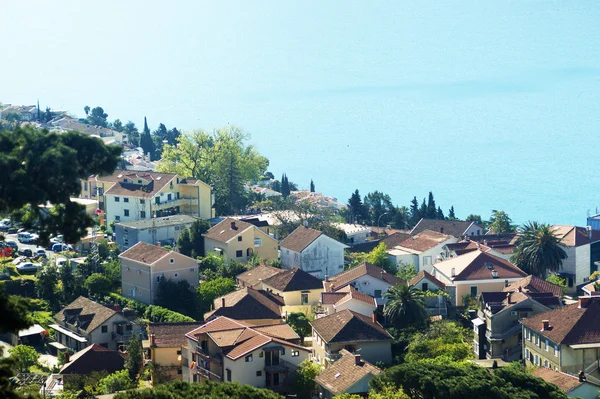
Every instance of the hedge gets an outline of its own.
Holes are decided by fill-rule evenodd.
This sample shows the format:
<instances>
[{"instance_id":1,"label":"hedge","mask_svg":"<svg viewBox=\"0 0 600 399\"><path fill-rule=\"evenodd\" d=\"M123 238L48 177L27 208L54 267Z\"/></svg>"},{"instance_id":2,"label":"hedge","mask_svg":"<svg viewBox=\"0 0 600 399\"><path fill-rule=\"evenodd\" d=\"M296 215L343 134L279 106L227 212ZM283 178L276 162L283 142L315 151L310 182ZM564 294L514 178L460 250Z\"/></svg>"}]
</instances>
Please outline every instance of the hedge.
<instances>
[{"instance_id":1,"label":"hedge","mask_svg":"<svg viewBox=\"0 0 600 399\"><path fill-rule=\"evenodd\" d=\"M116 303L123 308L126 307L135 311L139 315L151 322L191 322L195 321L194 319L177 312L175 312L163 307L152 305L147 305L133 299L124 297L124 296L114 293L110 293L105 299L105 303Z\"/></svg>"}]
</instances>

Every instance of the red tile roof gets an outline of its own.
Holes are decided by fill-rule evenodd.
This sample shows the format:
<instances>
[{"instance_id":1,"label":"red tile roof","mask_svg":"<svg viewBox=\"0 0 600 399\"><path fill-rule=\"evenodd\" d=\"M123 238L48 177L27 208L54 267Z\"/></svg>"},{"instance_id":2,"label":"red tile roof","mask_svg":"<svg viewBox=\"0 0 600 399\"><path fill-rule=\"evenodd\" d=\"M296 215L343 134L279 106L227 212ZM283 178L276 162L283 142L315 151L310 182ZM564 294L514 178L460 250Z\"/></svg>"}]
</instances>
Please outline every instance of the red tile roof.
<instances>
[{"instance_id":1,"label":"red tile roof","mask_svg":"<svg viewBox=\"0 0 600 399\"><path fill-rule=\"evenodd\" d=\"M246 286L254 287L256 285L261 281L280 273L284 272L285 270L265 265L260 265L251 269L236 276L238 283L244 282Z\"/></svg>"},{"instance_id":2,"label":"red tile roof","mask_svg":"<svg viewBox=\"0 0 600 399\"><path fill-rule=\"evenodd\" d=\"M428 230L424 230L418 234L414 235L398 244L397 247L404 248L419 252L423 252L428 250L452 238L452 235L442 234L434 231Z\"/></svg>"},{"instance_id":3,"label":"red tile roof","mask_svg":"<svg viewBox=\"0 0 600 399\"><path fill-rule=\"evenodd\" d=\"M554 225L550 227L552 228L555 235L560 238L562 243L567 246L575 247L587 244L598 241L600 241L600 230L591 230L588 235L587 228L583 227L560 225Z\"/></svg>"},{"instance_id":4,"label":"red tile roof","mask_svg":"<svg viewBox=\"0 0 600 399\"><path fill-rule=\"evenodd\" d=\"M322 280L298 268L295 268L283 271L263 280L263 284L281 291L286 292L306 290L323 289Z\"/></svg>"},{"instance_id":5,"label":"red tile roof","mask_svg":"<svg viewBox=\"0 0 600 399\"><path fill-rule=\"evenodd\" d=\"M214 310L205 313L204 320L220 316L224 316L236 320L278 319L281 317L281 308L284 304L284 298L261 290L256 290L250 287L246 287L225 295L214 300ZM224 300L225 306L222 305Z\"/></svg>"},{"instance_id":6,"label":"red tile roof","mask_svg":"<svg viewBox=\"0 0 600 399\"><path fill-rule=\"evenodd\" d=\"M403 284L404 281L392 274L385 272L385 270L372 264L365 262L341 273L329 278L329 281L325 283L326 291L335 291L344 286L363 276L368 275L386 282L391 285Z\"/></svg>"},{"instance_id":7,"label":"red tile roof","mask_svg":"<svg viewBox=\"0 0 600 399\"><path fill-rule=\"evenodd\" d=\"M165 248L150 244L140 241L130 248L120 254L118 257L144 263L150 265L155 263L159 260L171 253L171 251Z\"/></svg>"},{"instance_id":8,"label":"red tile roof","mask_svg":"<svg viewBox=\"0 0 600 399\"><path fill-rule=\"evenodd\" d=\"M421 219L414 227L411 232L412 235L420 233L426 230L432 230L432 231L451 235L457 238L461 238L466 232L473 222L469 221L451 220L427 219ZM483 229L480 225L480 229L483 230Z\"/></svg>"},{"instance_id":9,"label":"red tile roof","mask_svg":"<svg viewBox=\"0 0 600 399\"><path fill-rule=\"evenodd\" d=\"M578 377L569 375L565 373L554 371L548 368L543 367L539 367L532 371L533 375L542 379L559 387L563 392L568 392L576 388L582 384L582 382L580 382Z\"/></svg>"},{"instance_id":10,"label":"red tile roof","mask_svg":"<svg viewBox=\"0 0 600 399\"><path fill-rule=\"evenodd\" d=\"M302 226L299 226L283 240L280 243L280 247L288 249L295 252L301 252L316 239L323 234L322 232L317 230Z\"/></svg>"},{"instance_id":11,"label":"red tile roof","mask_svg":"<svg viewBox=\"0 0 600 399\"><path fill-rule=\"evenodd\" d=\"M586 297L580 299L583 303L583 307L579 308L579 303L576 303L562 307L530 317L521 321L522 324L531 329L537 331L542 335L554 342L562 344L570 345L594 343L600 343L600 297ZM542 320L548 320L551 327L547 330L542 330Z\"/></svg>"},{"instance_id":12,"label":"red tile roof","mask_svg":"<svg viewBox=\"0 0 600 399\"><path fill-rule=\"evenodd\" d=\"M311 322L314 331L319 334L326 343L336 342L379 341L387 341L392 339L391 335L377 322L373 322L370 318L347 309L324 317L316 319Z\"/></svg>"},{"instance_id":13,"label":"red tile roof","mask_svg":"<svg viewBox=\"0 0 600 399\"><path fill-rule=\"evenodd\" d=\"M109 374L121 370L124 366L125 360L119 352L105 348L96 344L93 344L78 352L71 357L70 361L61 368L60 374L69 374L88 375L96 371L105 371Z\"/></svg>"},{"instance_id":14,"label":"red tile roof","mask_svg":"<svg viewBox=\"0 0 600 399\"><path fill-rule=\"evenodd\" d=\"M429 273L425 271L421 271L417 273L417 275L408 283L409 287L417 284L422 280L425 278L434 284L441 289L445 289L445 284L440 281L432 275Z\"/></svg>"},{"instance_id":15,"label":"red tile roof","mask_svg":"<svg viewBox=\"0 0 600 399\"><path fill-rule=\"evenodd\" d=\"M518 281L510 283L508 286L503 289L504 292L515 291L520 288L528 292L541 293L548 292L561 299L563 292L562 287L541 279L537 277L530 275Z\"/></svg>"},{"instance_id":16,"label":"red tile roof","mask_svg":"<svg viewBox=\"0 0 600 399\"><path fill-rule=\"evenodd\" d=\"M454 281L481 280L489 280L496 279L500 280L526 277L527 274L516 266L504 259L485 252L478 251L475 251L434 264L434 268L442 273L446 276ZM493 270L498 274L495 279L492 274ZM455 276L452 278L452 268L455 272Z\"/></svg>"},{"instance_id":17,"label":"red tile roof","mask_svg":"<svg viewBox=\"0 0 600 399\"><path fill-rule=\"evenodd\" d=\"M203 237L215 240L221 242L226 243L228 242L242 232L250 228L256 228L251 224L237 219L231 218L227 218L222 221L207 231L203 236Z\"/></svg>"},{"instance_id":18,"label":"red tile roof","mask_svg":"<svg viewBox=\"0 0 600 399\"><path fill-rule=\"evenodd\" d=\"M383 371L363 359L358 354L360 360L357 363L355 355L344 349L339 352L343 356L328 367L315 378L315 381L334 395L338 395L347 391L354 385L368 375L375 376L381 374Z\"/></svg>"},{"instance_id":19,"label":"red tile roof","mask_svg":"<svg viewBox=\"0 0 600 399\"><path fill-rule=\"evenodd\" d=\"M198 322L180 322L176 323L148 323L148 335L154 335L154 343L157 348L173 348L182 346L186 344L185 334L201 326L204 323Z\"/></svg>"}]
</instances>

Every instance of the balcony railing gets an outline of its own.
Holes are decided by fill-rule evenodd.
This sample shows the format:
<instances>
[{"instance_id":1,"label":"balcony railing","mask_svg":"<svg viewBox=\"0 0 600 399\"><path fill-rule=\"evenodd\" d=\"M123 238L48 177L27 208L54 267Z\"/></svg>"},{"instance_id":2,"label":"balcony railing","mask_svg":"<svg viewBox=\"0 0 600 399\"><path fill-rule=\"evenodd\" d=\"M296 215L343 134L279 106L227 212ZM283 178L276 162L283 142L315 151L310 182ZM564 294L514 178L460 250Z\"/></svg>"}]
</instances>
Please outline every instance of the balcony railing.
<instances>
[{"instance_id":1,"label":"balcony railing","mask_svg":"<svg viewBox=\"0 0 600 399\"><path fill-rule=\"evenodd\" d=\"M198 374L206 378L220 381L222 380L222 376L221 375L210 370L202 365L199 361L196 366L196 370Z\"/></svg>"},{"instance_id":2,"label":"balcony railing","mask_svg":"<svg viewBox=\"0 0 600 399\"><path fill-rule=\"evenodd\" d=\"M197 346L196 349L196 353L202 357L209 360L214 361L221 363L222 361L222 355L218 353L213 355L210 354L208 350L206 350L199 346Z\"/></svg>"},{"instance_id":3,"label":"balcony railing","mask_svg":"<svg viewBox=\"0 0 600 399\"><path fill-rule=\"evenodd\" d=\"M325 355L325 359L329 361L333 362L341 358L342 355L339 353L326 353Z\"/></svg>"}]
</instances>

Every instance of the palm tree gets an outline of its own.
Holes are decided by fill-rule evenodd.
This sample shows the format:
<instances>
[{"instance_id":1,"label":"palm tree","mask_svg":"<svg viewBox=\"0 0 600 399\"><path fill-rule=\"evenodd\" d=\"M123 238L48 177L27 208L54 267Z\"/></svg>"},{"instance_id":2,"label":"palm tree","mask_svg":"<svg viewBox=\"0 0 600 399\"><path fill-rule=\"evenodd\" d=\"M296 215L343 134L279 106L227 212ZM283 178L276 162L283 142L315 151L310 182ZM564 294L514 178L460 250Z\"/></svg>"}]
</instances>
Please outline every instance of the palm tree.
<instances>
[{"instance_id":1,"label":"palm tree","mask_svg":"<svg viewBox=\"0 0 600 399\"><path fill-rule=\"evenodd\" d=\"M516 246L515 251L510 260L513 263L523 270L534 275L545 278L549 272L556 273L562 268L563 260L567 258L564 245L559 237L555 234L550 225L533 221L523 225L519 230L519 236L515 244Z\"/></svg>"},{"instance_id":2,"label":"palm tree","mask_svg":"<svg viewBox=\"0 0 600 399\"><path fill-rule=\"evenodd\" d=\"M409 286L405 284L400 284L391 287L385 295L387 302L384 307L384 315L398 327L404 327L413 324L421 324L427 317L427 312L425 308L425 292L414 286Z\"/></svg>"}]
</instances>

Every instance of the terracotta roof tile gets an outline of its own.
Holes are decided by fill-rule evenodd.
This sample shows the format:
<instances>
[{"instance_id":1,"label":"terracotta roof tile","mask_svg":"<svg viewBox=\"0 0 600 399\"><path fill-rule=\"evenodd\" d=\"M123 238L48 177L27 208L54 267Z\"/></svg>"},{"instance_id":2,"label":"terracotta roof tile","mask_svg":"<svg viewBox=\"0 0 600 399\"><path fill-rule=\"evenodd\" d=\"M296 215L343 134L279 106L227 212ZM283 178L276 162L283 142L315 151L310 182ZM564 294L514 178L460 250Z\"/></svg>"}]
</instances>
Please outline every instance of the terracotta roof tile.
<instances>
[{"instance_id":1,"label":"terracotta roof tile","mask_svg":"<svg viewBox=\"0 0 600 399\"><path fill-rule=\"evenodd\" d=\"M565 373L559 372L554 371L548 368L543 367L539 367L532 371L533 375L542 379L559 387L563 392L568 392L581 385L583 383L580 382L578 377L569 375Z\"/></svg>"},{"instance_id":2,"label":"terracotta roof tile","mask_svg":"<svg viewBox=\"0 0 600 399\"><path fill-rule=\"evenodd\" d=\"M441 289L445 289L445 284L440 281L432 275L429 273L425 271L421 271L417 273L417 275L407 284L410 286L416 285L418 283L423 279L425 278L434 284Z\"/></svg>"},{"instance_id":3,"label":"terracotta roof tile","mask_svg":"<svg viewBox=\"0 0 600 399\"><path fill-rule=\"evenodd\" d=\"M374 323L371 318L367 317L355 312L346 309L316 320L311 322L314 331L318 333L326 343L336 342L377 341L383 340L386 341L392 339L388 332L377 322Z\"/></svg>"},{"instance_id":4,"label":"terracotta roof tile","mask_svg":"<svg viewBox=\"0 0 600 399\"><path fill-rule=\"evenodd\" d=\"M145 263L150 265L155 263L159 260L171 253L171 251L165 248L150 244L140 241L130 248L120 254L119 257L122 258L132 260L139 262Z\"/></svg>"},{"instance_id":5,"label":"terracotta roof tile","mask_svg":"<svg viewBox=\"0 0 600 399\"><path fill-rule=\"evenodd\" d=\"M355 355L343 349L339 353L343 356L328 367L315 378L315 381L334 395L338 395L345 392L358 382L368 375L376 376L382 373L382 370L361 358L359 362L356 361Z\"/></svg>"},{"instance_id":6,"label":"terracotta roof tile","mask_svg":"<svg viewBox=\"0 0 600 399\"><path fill-rule=\"evenodd\" d=\"M497 271L496 279L500 280L523 277L527 277L526 273L505 259L480 251L474 251L463 255L434 264L434 268L442 273L446 276L454 281L481 280L493 280L492 271ZM452 269L454 270L456 276L452 277Z\"/></svg>"},{"instance_id":7,"label":"terracotta roof tile","mask_svg":"<svg viewBox=\"0 0 600 399\"><path fill-rule=\"evenodd\" d=\"M249 270L236 276L237 283L244 282L246 286L254 287L256 285L262 280L264 280L275 275L283 272L285 270L265 265L260 265Z\"/></svg>"},{"instance_id":8,"label":"terracotta roof tile","mask_svg":"<svg viewBox=\"0 0 600 399\"><path fill-rule=\"evenodd\" d=\"M152 172L133 171L125 170L119 170L116 176L117 179L115 184L104 193L111 195L134 196L144 198L151 198L166 185L176 177L175 174ZM138 179L142 179L149 182L149 184L143 185L133 183ZM111 177L110 182L114 178L116 171ZM123 182L126 178L129 182ZM99 178L100 181L105 178Z\"/></svg>"},{"instance_id":9,"label":"terracotta roof tile","mask_svg":"<svg viewBox=\"0 0 600 399\"><path fill-rule=\"evenodd\" d=\"M389 248L393 248L397 246L402 242L410 238L410 234L406 233L403 233L398 232L391 234L384 238L378 242L382 242L387 246L388 250Z\"/></svg>"},{"instance_id":10,"label":"terracotta roof tile","mask_svg":"<svg viewBox=\"0 0 600 399\"><path fill-rule=\"evenodd\" d=\"M88 375L96 371L105 371L109 374L123 369L125 360L119 352L105 348L96 344L92 344L72 356L69 362L64 365L60 370L60 374L75 374Z\"/></svg>"},{"instance_id":11,"label":"terracotta roof tile","mask_svg":"<svg viewBox=\"0 0 600 399\"><path fill-rule=\"evenodd\" d=\"M295 269L286 270L280 273L274 275L264 280L263 279L263 284L281 291L285 292L306 290L323 289L322 280L298 268L293 268Z\"/></svg>"},{"instance_id":12,"label":"terracotta roof tile","mask_svg":"<svg viewBox=\"0 0 600 399\"><path fill-rule=\"evenodd\" d=\"M316 239L323 234L322 232L317 230L302 226L299 226L283 240L280 243L280 247L288 249L295 252L301 252Z\"/></svg>"},{"instance_id":13,"label":"terracotta roof tile","mask_svg":"<svg viewBox=\"0 0 600 399\"><path fill-rule=\"evenodd\" d=\"M368 275L386 282L391 285L403 284L405 282L392 274L386 272L381 268L369 263L365 262L348 270L329 278L329 281L326 283L327 291L336 291L340 288L363 276Z\"/></svg>"},{"instance_id":14,"label":"terracotta roof tile","mask_svg":"<svg viewBox=\"0 0 600 399\"><path fill-rule=\"evenodd\" d=\"M457 238L460 238L465 235L466 231L473 222L456 220L452 221L448 220L428 219L421 219L412 230L410 234L414 235L422 232L425 230L429 230L440 233L448 234ZM479 228L483 231L483 226Z\"/></svg>"},{"instance_id":15,"label":"terracotta roof tile","mask_svg":"<svg viewBox=\"0 0 600 399\"><path fill-rule=\"evenodd\" d=\"M375 298L365 293L360 292L350 286L351 288L349 292L343 297L338 300L335 304L336 307L348 301L353 300L357 300L372 306L376 309L377 305L375 299Z\"/></svg>"},{"instance_id":16,"label":"terracotta roof tile","mask_svg":"<svg viewBox=\"0 0 600 399\"><path fill-rule=\"evenodd\" d=\"M89 333L97 328L117 313L116 311L82 296L80 296L55 315L54 318L60 323L64 320L70 325L77 323L79 328Z\"/></svg>"},{"instance_id":17,"label":"terracotta roof tile","mask_svg":"<svg viewBox=\"0 0 600 399\"><path fill-rule=\"evenodd\" d=\"M154 335L155 341L156 348L173 348L182 346L186 344L185 334L201 326L204 323L198 322L180 322L178 323L152 323L148 324L148 335Z\"/></svg>"},{"instance_id":18,"label":"terracotta roof tile","mask_svg":"<svg viewBox=\"0 0 600 399\"><path fill-rule=\"evenodd\" d=\"M332 305L339 301L339 300L347 295L347 293L345 292L341 292L337 291L339 292L322 292L321 295L321 303L324 305Z\"/></svg>"},{"instance_id":19,"label":"terracotta roof tile","mask_svg":"<svg viewBox=\"0 0 600 399\"><path fill-rule=\"evenodd\" d=\"M406 248L414 251L423 252L428 250L436 246L445 241L449 240L453 237L450 235L438 233L434 231L429 230L425 230L399 243L395 248Z\"/></svg>"},{"instance_id":20,"label":"terracotta roof tile","mask_svg":"<svg viewBox=\"0 0 600 399\"><path fill-rule=\"evenodd\" d=\"M579 298L584 302L584 307L580 308L578 303L572 304L530 317L521 321L523 325L536 331L547 338L557 343L569 345L593 343L600 343L600 325L599 321L600 307L600 298L594 297ZM550 324L550 329L542 331L542 320L548 320Z\"/></svg>"},{"instance_id":21,"label":"terracotta roof tile","mask_svg":"<svg viewBox=\"0 0 600 399\"><path fill-rule=\"evenodd\" d=\"M575 247L587 244L598 241L600 241L600 230L590 230L591 237L590 237L586 228L584 227L560 225L553 225L551 227L555 235L560 238L562 243L567 246Z\"/></svg>"},{"instance_id":22,"label":"terracotta roof tile","mask_svg":"<svg viewBox=\"0 0 600 399\"><path fill-rule=\"evenodd\" d=\"M503 289L504 292L515 291L520 288L529 292L538 293L549 292L558 298L562 297L563 293L562 287L541 279L537 277L531 275L519 280L511 283Z\"/></svg>"},{"instance_id":23,"label":"terracotta roof tile","mask_svg":"<svg viewBox=\"0 0 600 399\"><path fill-rule=\"evenodd\" d=\"M234 345L240 336L245 330L245 328L239 328L241 329L228 330L209 332L208 334L219 347L228 347Z\"/></svg>"},{"instance_id":24,"label":"terracotta roof tile","mask_svg":"<svg viewBox=\"0 0 600 399\"><path fill-rule=\"evenodd\" d=\"M222 221L207 231L202 237L209 238L221 242L226 243L235 237L242 232L250 228L256 228L251 224L237 219L231 218L227 218Z\"/></svg>"},{"instance_id":25,"label":"terracotta roof tile","mask_svg":"<svg viewBox=\"0 0 600 399\"><path fill-rule=\"evenodd\" d=\"M206 313L203 318L206 320L220 316L224 316L236 320L276 319L281 318L281 308L284 304L284 298L262 290L256 290L250 287L246 287L225 295L214 300L214 310ZM223 307L223 299L225 303L225 307Z\"/></svg>"},{"instance_id":26,"label":"terracotta roof tile","mask_svg":"<svg viewBox=\"0 0 600 399\"><path fill-rule=\"evenodd\" d=\"M256 331L260 332L269 336L286 340L296 340L300 339L299 335L287 324L276 324L272 325L268 325L251 327Z\"/></svg>"}]
</instances>

